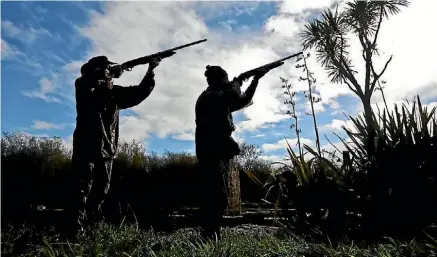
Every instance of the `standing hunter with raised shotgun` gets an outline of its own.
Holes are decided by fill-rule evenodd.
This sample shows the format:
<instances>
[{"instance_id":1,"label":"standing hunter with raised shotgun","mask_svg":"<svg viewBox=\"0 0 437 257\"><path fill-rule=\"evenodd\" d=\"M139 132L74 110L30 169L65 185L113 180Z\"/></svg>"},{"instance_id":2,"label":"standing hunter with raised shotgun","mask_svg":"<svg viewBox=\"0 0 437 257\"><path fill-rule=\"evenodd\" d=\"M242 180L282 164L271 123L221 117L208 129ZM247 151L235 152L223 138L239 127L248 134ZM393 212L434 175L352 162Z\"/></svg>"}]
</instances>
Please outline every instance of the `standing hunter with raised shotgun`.
<instances>
[{"instance_id":1,"label":"standing hunter with raised shotgun","mask_svg":"<svg viewBox=\"0 0 437 257\"><path fill-rule=\"evenodd\" d=\"M66 236L71 238L88 226L100 219L103 205L110 186L113 160L117 152L119 135L119 110L130 108L139 104L149 96L155 87L154 70L163 58L167 58L174 55L176 50L207 41L205 39L132 60L119 65L109 61L106 56L98 56L90 59L81 69L82 76L77 79L75 83L76 111L77 111L76 126L73 136L73 147L72 166L77 179L73 181L75 190L67 211L68 221ZM149 64L148 70L140 83L135 86L124 87L113 84L113 78L118 78L125 71L142 64Z\"/></svg>"},{"instance_id":2,"label":"standing hunter with raised shotgun","mask_svg":"<svg viewBox=\"0 0 437 257\"><path fill-rule=\"evenodd\" d=\"M97 56L89 60L81 69L82 76L77 79L75 83L76 111L77 111L76 126L73 136L73 147L72 166L75 177L73 198L69 205L68 216L69 220L67 236L71 237L96 221L100 218L102 207L110 186L113 160L117 152L119 133L119 110L130 108L139 104L149 96L155 87L154 70L159 64L161 59L157 57L150 61L146 74L140 83L136 86L124 87L112 84L114 75L109 70L114 63L110 62L106 56ZM175 54L169 52L169 56Z\"/></svg>"},{"instance_id":3,"label":"standing hunter with raised shotgun","mask_svg":"<svg viewBox=\"0 0 437 257\"><path fill-rule=\"evenodd\" d=\"M220 231L220 222L225 210L229 205L229 195L230 185L229 176L233 165L231 162L234 157L240 154L240 149L238 144L234 140L231 135L235 128L233 121L232 113L242 109L252 104L252 99L255 93L259 81L267 72L284 64L283 61L298 55L293 55L243 73L231 81L229 81L227 72L219 66L207 66L204 74L207 80L208 88L200 94L197 100L195 108L196 126L195 136L196 154L200 167L203 180L202 203L200 210L200 215L202 231L202 236L206 239L221 238ZM243 82L253 76L253 80L244 93L241 92L241 87Z\"/></svg>"}]
</instances>

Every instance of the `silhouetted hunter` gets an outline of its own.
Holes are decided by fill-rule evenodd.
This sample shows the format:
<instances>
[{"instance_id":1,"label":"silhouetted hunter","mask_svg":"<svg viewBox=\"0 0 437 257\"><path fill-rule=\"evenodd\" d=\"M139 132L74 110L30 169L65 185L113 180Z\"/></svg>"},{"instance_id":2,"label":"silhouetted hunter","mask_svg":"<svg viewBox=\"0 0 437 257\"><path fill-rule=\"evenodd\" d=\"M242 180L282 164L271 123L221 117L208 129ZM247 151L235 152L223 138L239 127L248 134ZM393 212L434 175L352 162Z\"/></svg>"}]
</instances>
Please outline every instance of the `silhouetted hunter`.
<instances>
[{"instance_id":1,"label":"silhouetted hunter","mask_svg":"<svg viewBox=\"0 0 437 257\"><path fill-rule=\"evenodd\" d=\"M169 57L175 53L170 51L163 56L154 57L149 62L149 66L146 74L139 85L126 87L113 84L113 78L119 77L123 71L105 56L94 57L81 67L82 76L77 79L75 83L76 111L77 110L76 126L73 136L73 152L72 163L75 174L80 176L73 201L69 205L68 214L70 221L69 232L74 233L86 226L98 220L106 196L110 186L113 159L117 152L119 133L119 110L130 108L139 104L150 95L155 86L154 69L159 65L161 58Z\"/></svg>"},{"instance_id":2,"label":"silhouetted hunter","mask_svg":"<svg viewBox=\"0 0 437 257\"><path fill-rule=\"evenodd\" d=\"M211 238L216 234L217 238L220 238L220 222L225 210L228 205L228 194L229 187L228 174L231 167L231 159L240 153L239 145L235 142L231 135L235 128L233 122L232 113L250 105L258 84L259 79L263 77L272 67L262 67L256 70L251 76L255 76L245 92L241 93L240 89L242 82L250 77L243 73L232 81L229 81L227 72L219 66L207 66L204 74L209 85L207 89L201 93L197 100L195 108L196 122L195 142L196 144L196 154L200 165L204 183L204 191L202 192L204 199L201 209L201 216L202 236L205 238Z\"/></svg>"},{"instance_id":3,"label":"silhouetted hunter","mask_svg":"<svg viewBox=\"0 0 437 257\"><path fill-rule=\"evenodd\" d=\"M299 52L242 73L230 82L226 71L219 66L207 66L204 74L207 79L208 87L198 98L195 106L196 124L195 140L196 146L196 153L200 166L204 184L202 193L203 202L200 210L201 216L202 236L207 239L212 238L215 234L220 240L220 222L226 208L229 206L228 198L230 187L230 181L229 181L232 165L231 161L235 156L240 154L240 150L239 146L232 137L232 133L235 129L233 121L232 113L242 109L252 104L252 99L257 88L259 79L271 70L282 66L286 60L300 55L303 52ZM244 93L241 92L242 83L252 77L254 78L251 83Z\"/></svg>"}]
</instances>

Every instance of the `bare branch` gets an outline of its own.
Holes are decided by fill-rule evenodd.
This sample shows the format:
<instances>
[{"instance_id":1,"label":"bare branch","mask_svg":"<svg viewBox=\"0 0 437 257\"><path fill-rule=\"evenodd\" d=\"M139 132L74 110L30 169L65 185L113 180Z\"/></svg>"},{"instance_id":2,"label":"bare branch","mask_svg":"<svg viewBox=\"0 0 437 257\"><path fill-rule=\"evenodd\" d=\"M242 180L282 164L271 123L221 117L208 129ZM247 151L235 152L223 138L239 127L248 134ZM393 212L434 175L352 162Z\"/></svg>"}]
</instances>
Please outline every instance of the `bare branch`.
<instances>
[{"instance_id":1,"label":"bare branch","mask_svg":"<svg viewBox=\"0 0 437 257\"><path fill-rule=\"evenodd\" d=\"M350 90L354 92L356 95L361 96L358 91L351 86L349 82L347 82L344 78L344 83L348 86Z\"/></svg>"},{"instance_id":2,"label":"bare branch","mask_svg":"<svg viewBox=\"0 0 437 257\"><path fill-rule=\"evenodd\" d=\"M377 75L377 74L374 68L373 63L371 63L371 69L374 79Z\"/></svg>"},{"instance_id":3,"label":"bare branch","mask_svg":"<svg viewBox=\"0 0 437 257\"><path fill-rule=\"evenodd\" d=\"M391 62L393 55L391 55L387 62L386 62L382 71L381 71L378 75L375 71L373 67L373 63L372 66L372 71L374 76L374 80L373 80L371 88L371 92L373 92L375 88L376 84L376 83L382 75L383 75L387 68L389 63Z\"/></svg>"},{"instance_id":4,"label":"bare branch","mask_svg":"<svg viewBox=\"0 0 437 257\"><path fill-rule=\"evenodd\" d=\"M386 63L383 69L380 73L378 76L377 74L378 78L381 77L386 70L388 66L388 65L391 61L393 56L392 54L389 59Z\"/></svg>"}]
</instances>

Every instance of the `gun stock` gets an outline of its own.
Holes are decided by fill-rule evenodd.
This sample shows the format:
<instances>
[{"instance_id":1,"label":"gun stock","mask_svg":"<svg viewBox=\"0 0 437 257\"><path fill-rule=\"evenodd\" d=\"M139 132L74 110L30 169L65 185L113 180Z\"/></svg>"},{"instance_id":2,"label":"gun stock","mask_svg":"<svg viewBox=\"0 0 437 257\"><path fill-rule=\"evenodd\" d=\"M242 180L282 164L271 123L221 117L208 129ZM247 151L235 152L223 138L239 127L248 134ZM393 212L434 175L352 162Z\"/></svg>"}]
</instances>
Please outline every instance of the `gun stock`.
<instances>
[{"instance_id":1,"label":"gun stock","mask_svg":"<svg viewBox=\"0 0 437 257\"><path fill-rule=\"evenodd\" d=\"M264 68L268 68L270 70L274 69L283 65L285 61L289 59L297 56L303 53L301 52L294 54L286 57L267 64L261 66L251 70L245 72L239 75L239 78L243 80L244 81L248 80L249 78L253 76L260 70Z\"/></svg>"}]
</instances>

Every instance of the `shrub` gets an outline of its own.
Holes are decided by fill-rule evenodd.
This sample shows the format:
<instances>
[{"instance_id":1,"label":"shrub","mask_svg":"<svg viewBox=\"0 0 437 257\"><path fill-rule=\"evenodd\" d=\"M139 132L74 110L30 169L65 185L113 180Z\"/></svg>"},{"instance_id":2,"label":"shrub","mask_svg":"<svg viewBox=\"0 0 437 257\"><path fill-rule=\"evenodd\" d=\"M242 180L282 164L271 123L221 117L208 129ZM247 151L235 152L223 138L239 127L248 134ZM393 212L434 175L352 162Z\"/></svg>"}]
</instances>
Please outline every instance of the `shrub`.
<instances>
[{"instance_id":1,"label":"shrub","mask_svg":"<svg viewBox=\"0 0 437 257\"><path fill-rule=\"evenodd\" d=\"M139 219L146 224L161 215L159 210L163 210L166 214L183 206L194 207L198 206L201 194L199 189L200 181L195 156L184 153L175 153L167 152L162 155L152 153L146 155L144 149L140 143L136 141L129 142L121 142L119 146L119 152L113 165L113 178L104 212L107 218L115 222L120 222L121 216L126 215L133 219ZM3 133L1 142L2 146L2 212L2 222L17 222L30 221L33 211L40 205L53 209L63 209L67 204L73 190L70 186L73 175L71 168L71 152L65 146L61 138L39 138L28 136L23 133ZM243 156L239 157L236 163L241 177L241 196L243 201L260 201L264 194L262 187L252 180L252 175L259 176L261 181L267 178L271 170L267 164L258 159L259 155L254 155L256 147L243 144Z\"/></svg>"},{"instance_id":2,"label":"shrub","mask_svg":"<svg viewBox=\"0 0 437 257\"><path fill-rule=\"evenodd\" d=\"M372 223L375 229L390 231L398 233L404 233L413 229L421 230L433 220L437 213L433 206L437 200L437 163L436 159L437 153L437 131L436 106L430 110L422 106L419 96L415 100L410 107L404 103L400 109L395 105L394 111L390 113L385 109L373 114L373 121L376 138L375 143L374 158L370 159L367 153L367 126L362 117L351 118L356 132L344 128L350 138L354 143L352 147L344 142L345 146L352 155L352 160L355 170L368 180L366 187L361 187L363 195L369 197L372 203L367 222Z\"/></svg>"},{"instance_id":3,"label":"shrub","mask_svg":"<svg viewBox=\"0 0 437 257\"><path fill-rule=\"evenodd\" d=\"M343 165L339 166L305 144L301 155L296 154L290 145L287 150L291 164L284 164L280 171L270 183L282 197L276 201L285 209L292 207L296 209L296 213L286 212L293 224L303 228L302 224L310 224L311 229L317 228L333 236L343 234L352 235L352 231L371 237L382 235L410 235L417 234L436 221L437 213L434 206L437 201L437 187L436 183L437 167L437 144L435 107L429 111L421 105L419 96L410 108L404 103L400 113L395 105L395 112L389 113L385 110L373 114L377 140L373 158L369 159L366 151L367 133L366 122L360 117L356 118L350 117L355 127L354 131L343 127L353 144L343 141L348 151L344 153ZM313 158L304 158L309 153ZM353 158L347 158L350 153Z\"/></svg>"}]
</instances>

